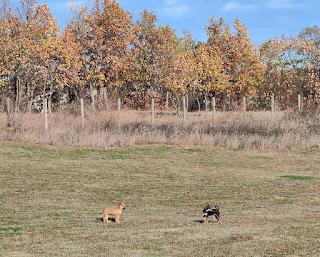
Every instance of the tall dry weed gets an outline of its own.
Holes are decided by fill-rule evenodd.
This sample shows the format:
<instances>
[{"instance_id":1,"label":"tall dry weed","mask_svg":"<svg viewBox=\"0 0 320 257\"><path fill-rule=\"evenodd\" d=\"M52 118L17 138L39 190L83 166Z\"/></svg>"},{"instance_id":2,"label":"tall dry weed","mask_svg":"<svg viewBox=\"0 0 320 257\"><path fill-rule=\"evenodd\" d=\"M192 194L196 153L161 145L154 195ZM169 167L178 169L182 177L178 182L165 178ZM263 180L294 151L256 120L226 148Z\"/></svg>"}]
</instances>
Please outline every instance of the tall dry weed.
<instances>
[{"instance_id":1,"label":"tall dry weed","mask_svg":"<svg viewBox=\"0 0 320 257\"><path fill-rule=\"evenodd\" d=\"M10 140L34 143L39 143L83 147L127 147L139 145L161 144L172 145L195 145L234 148L284 149L319 149L320 143L320 115L319 111L306 112L301 114L279 112L272 118L270 112L247 112L245 118L242 112L217 112L215 123L213 119L211 112L207 120L204 113L188 113L187 119L185 123L183 117L169 112L156 112L155 125L151 123L151 112L133 111L122 111L119 120L118 113L113 111L95 112L86 110L84 128L82 128L80 113L67 111L48 114L49 124L48 130L45 130L44 115L25 113L12 115L13 125L12 130L8 130L6 124L6 117L5 113L0 113L0 141Z\"/></svg>"}]
</instances>

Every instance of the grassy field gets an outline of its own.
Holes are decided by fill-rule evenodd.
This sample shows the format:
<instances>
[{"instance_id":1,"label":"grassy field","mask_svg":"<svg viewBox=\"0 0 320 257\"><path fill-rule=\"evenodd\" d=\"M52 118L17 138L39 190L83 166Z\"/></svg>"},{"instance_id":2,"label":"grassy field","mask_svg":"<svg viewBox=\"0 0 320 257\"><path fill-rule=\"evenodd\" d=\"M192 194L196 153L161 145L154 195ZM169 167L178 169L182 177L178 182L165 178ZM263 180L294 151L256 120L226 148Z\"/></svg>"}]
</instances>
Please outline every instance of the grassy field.
<instances>
[{"instance_id":1,"label":"grassy field","mask_svg":"<svg viewBox=\"0 0 320 257\"><path fill-rule=\"evenodd\" d=\"M201 147L150 146L112 149L88 149L0 142L0 256L319 256L320 252L320 155L319 151L267 151ZM128 207L122 213L120 225L113 222L105 224L101 221L103 208L107 206L117 206L120 201L124 201ZM219 225L212 217L208 225L201 223L203 207L208 203L220 206L223 224Z\"/></svg>"}]
</instances>

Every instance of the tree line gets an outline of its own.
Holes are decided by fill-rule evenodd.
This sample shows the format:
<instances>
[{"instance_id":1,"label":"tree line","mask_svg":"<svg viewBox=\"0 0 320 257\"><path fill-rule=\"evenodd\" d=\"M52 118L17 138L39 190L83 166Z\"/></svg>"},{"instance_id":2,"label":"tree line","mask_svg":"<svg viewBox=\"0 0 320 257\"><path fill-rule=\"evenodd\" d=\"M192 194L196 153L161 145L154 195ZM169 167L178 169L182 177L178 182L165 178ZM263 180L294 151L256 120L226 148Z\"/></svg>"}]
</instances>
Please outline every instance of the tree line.
<instances>
[{"instance_id":1,"label":"tree line","mask_svg":"<svg viewBox=\"0 0 320 257\"><path fill-rule=\"evenodd\" d=\"M320 31L318 26L308 27L295 37L274 38L258 46L252 44L245 25L237 18L231 28L223 19L209 18L206 28L208 38L206 42L198 42L186 30L180 38L169 25L158 25L155 13L143 10L138 21L134 21L133 16L130 12L123 10L116 0L96 0L91 9L85 6L72 5L72 14L64 30L59 29L56 19L45 4L39 5L36 0L20 0L19 7L13 8L9 0L0 0L0 95L13 101L17 110L33 111L35 104L46 98L50 109L58 108L60 102L69 103L85 98L94 107L99 97L105 102L112 96L121 98L126 106L135 109L146 109L153 98L158 108L162 108L167 104L170 95L171 105L178 109L181 97L187 97L190 110L204 108L204 99L214 97L219 107L229 108L242 102L243 97L247 97L249 106L253 109L269 108L271 95L275 94L278 106L282 108L295 108L299 93L303 98L304 104L312 106L320 102Z\"/></svg>"}]
</instances>

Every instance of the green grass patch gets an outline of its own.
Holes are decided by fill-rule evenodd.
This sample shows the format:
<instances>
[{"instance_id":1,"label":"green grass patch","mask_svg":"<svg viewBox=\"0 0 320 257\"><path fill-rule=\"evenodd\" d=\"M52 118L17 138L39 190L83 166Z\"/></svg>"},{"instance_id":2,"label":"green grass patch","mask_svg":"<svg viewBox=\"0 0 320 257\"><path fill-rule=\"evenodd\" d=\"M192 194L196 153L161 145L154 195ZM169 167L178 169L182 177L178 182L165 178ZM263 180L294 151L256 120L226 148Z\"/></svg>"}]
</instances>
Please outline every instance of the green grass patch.
<instances>
[{"instance_id":1,"label":"green grass patch","mask_svg":"<svg viewBox=\"0 0 320 257\"><path fill-rule=\"evenodd\" d=\"M314 177L310 176L306 176L290 175L282 175L284 176L280 176L280 178L284 178L294 180L319 180L319 178Z\"/></svg>"},{"instance_id":2,"label":"green grass patch","mask_svg":"<svg viewBox=\"0 0 320 257\"><path fill-rule=\"evenodd\" d=\"M0 231L11 231L16 232L24 230L23 229L19 227L11 227L3 228L5 227L0 227Z\"/></svg>"},{"instance_id":3,"label":"green grass patch","mask_svg":"<svg viewBox=\"0 0 320 257\"><path fill-rule=\"evenodd\" d=\"M231 151L238 152L246 151L246 149L242 148L223 148L223 150Z\"/></svg>"},{"instance_id":4,"label":"green grass patch","mask_svg":"<svg viewBox=\"0 0 320 257\"><path fill-rule=\"evenodd\" d=\"M260 159L265 160L269 159L269 157L265 156L253 156L252 159L257 160L262 160Z\"/></svg>"}]
</instances>

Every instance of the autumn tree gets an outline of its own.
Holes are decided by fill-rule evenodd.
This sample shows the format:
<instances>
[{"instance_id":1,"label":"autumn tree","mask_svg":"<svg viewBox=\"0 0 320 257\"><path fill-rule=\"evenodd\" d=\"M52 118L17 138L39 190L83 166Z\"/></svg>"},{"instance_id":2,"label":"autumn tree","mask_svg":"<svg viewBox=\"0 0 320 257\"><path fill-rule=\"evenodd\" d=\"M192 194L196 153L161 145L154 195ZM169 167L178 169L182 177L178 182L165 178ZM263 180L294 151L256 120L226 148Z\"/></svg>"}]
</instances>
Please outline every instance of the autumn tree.
<instances>
[{"instance_id":1,"label":"autumn tree","mask_svg":"<svg viewBox=\"0 0 320 257\"><path fill-rule=\"evenodd\" d=\"M201 108L201 104L199 98L201 96L205 98L210 97L217 96L221 96L221 94L227 90L228 80L228 76L225 71L223 65L222 56L220 56L218 50L215 45L211 45L203 43L199 43L196 48L195 53L195 60L196 78L195 82L193 86L198 95L197 101L199 105L199 109Z\"/></svg>"},{"instance_id":2,"label":"autumn tree","mask_svg":"<svg viewBox=\"0 0 320 257\"><path fill-rule=\"evenodd\" d=\"M4 93L8 95L9 93L10 78L12 70L10 63L13 59L15 54L13 46L14 42L12 38L12 34L11 29L14 24L16 18L12 11L8 0L2 0L0 7L0 93L4 95Z\"/></svg>"},{"instance_id":3,"label":"autumn tree","mask_svg":"<svg viewBox=\"0 0 320 257\"><path fill-rule=\"evenodd\" d=\"M263 73L264 67L259 58L259 52L251 42L251 40L248 35L247 28L241 24L238 18L234 23L234 28L236 33L232 34L230 26L224 24L223 18L220 18L219 22L214 18L210 18L210 24L206 26L208 37L207 44L215 48L222 60L224 71L229 78L228 84L225 86L224 95L231 100L231 102L239 101L244 96L250 96L254 95L256 87L263 78Z\"/></svg>"},{"instance_id":4,"label":"autumn tree","mask_svg":"<svg viewBox=\"0 0 320 257\"><path fill-rule=\"evenodd\" d=\"M3 26L1 28L1 52L2 71L1 73L3 80L5 88L5 92L7 96L12 96L11 99L14 98L15 102L16 111L18 111L18 107L20 102L22 89L21 76L23 76L25 69L27 65L27 61L25 55L28 50L28 43L24 44L24 33L22 23L19 19L18 15L15 13L9 5L9 1L4 1L1 8L2 10L1 21Z\"/></svg>"},{"instance_id":5,"label":"autumn tree","mask_svg":"<svg viewBox=\"0 0 320 257\"><path fill-rule=\"evenodd\" d=\"M158 91L161 95L163 99L166 94L170 93L170 97L173 104L176 110L178 111L180 104L180 99L187 94L187 88L193 83L191 75L192 73L192 61L189 57L191 56L187 45L183 38L178 38L175 31L171 27L167 25L168 26L160 26L158 29L159 33L158 50L158 55L157 60L159 81L158 82Z\"/></svg>"},{"instance_id":6,"label":"autumn tree","mask_svg":"<svg viewBox=\"0 0 320 257\"><path fill-rule=\"evenodd\" d=\"M295 49L289 39L284 37L281 39L276 38L273 40L269 40L260 46L261 59L265 63L266 69L265 68L264 80L260 84L257 91L257 101L258 105L264 108L270 108L271 93L275 95L279 107L283 108L286 106L291 107L290 102L294 103L294 99L297 95L296 87L299 83L295 68L298 63L295 59Z\"/></svg>"},{"instance_id":7,"label":"autumn tree","mask_svg":"<svg viewBox=\"0 0 320 257\"><path fill-rule=\"evenodd\" d=\"M131 98L136 99L137 102L141 102L141 98L149 99L154 97L160 106L163 102L168 92L170 92L174 105L177 106L177 102L182 95L185 94L185 90L192 82L189 76L191 61L192 51L187 44L187 35L184 39L177 37L175 31L169 26L156 26L157 18L154 13L144 10L141 14L141 20L137 22L138 29L136 39L132 45L132 53L134 57L134 71L135 77L133 85L133 93L131 93ZM139 107L142 108L146 103Z\"/></svg>"},{"instance_id":8,"label":"autumn tree","mask_svg":"<svg viewBox=\"0 0 320 257\"><path fill-rule=\"evenodd\" d=\"M29 58L33 62L33 67L36 68L35 74L37 75L37 83L42 89L43 97L47 97L49 100L49 109L52 98L52 93L65 85L65 81L63 75L63 70L60 63L61 57L59 54L62 46L58 34L60 30L57 24L57 20L52 15L47 5L44 4L35 6L34 16L32 18L34 34L32 36L32 42L35 47L33 58Z\"/></svg>"},{"instance_id":9,"label":"autumn tree","mask_svg":"<svg viewBox=\"0 0 320 257\"><path fill-rule=\"evenodd\" d=\"M270 93L275 93L279 107L284 109L289 108L295 108L297 105L297 97L299 93L304 99L304 105L312 105L319 102L319 57L319 38L317 41L317 27L311 28L307 28L296 37L287 37L283 35L281 39L277 38L267 41L260 46L261 57L266 66L264 77L264 81L260 84L258 93L259 97L259 103L262 107L267 106L270 101L266 100Z\"/></svg>"},{"instance_id":10,"label":"autumn tree","mask_svg":"<svg viewBox=\"0 0 320 257\"><path fill-rule=\"evenodd\" d=\"M297 48L296 52L299 60L300 65L297 68L297 72L303 76L304 86L299 88L299 91L307 97L308 97L312 104L320 104L320 30L318 26L314 26L312 27L307 27L299 34L295 40L295 44Z\"/></svg>"},{"instance_id":11,"label":"autumn tree","mask_svg":"<svg viewBox=\"0 0 320 257\"><path fill-rule=\"evenodd\" d=\"M195 57L196 45L195 39L193 39L191 34L187 31L186 32L185 30L183 35L180 39L179 45L178 60L177 66L178 72L177 71L178 75L177 74L178 79L183 86L180 90L184 90L186 94L193 90L193 87L197 78L196 67L195 63L196 63Z\"/></svg>"},{"instance_id":12,"label":"autumn tree","mask_svg":"<svg viewBox=\"0 0 320 257\"><path fill-rule=\"evenodd\" d=\"M193 88L196 78L196 72L194 52L196 47L195 41L192 37L191 34L186 31L185 30L183 36L177 38L173 30L171 33L171 39L167 41L166 45L166 49L164 55L164 66L167 70L165 77L165 90L170 92L174 97L175 95L177 102L180 97L184 96L185 97L192 92Z\"/></svg>"},{"instance_id":13,"label":"autumn tree","mask_svg":"<svg viewBox=\"0 0 320 257\"><path fill-rule=\"evenodd\" d=\"M24 99L28 101L29 110L31 110L31 104L34 97L34 90L41 91L44 97L47 89L50 95L53 91L55 85L60 84L59 77L61 73L58 67L57 54L56 48L58 44L58 28L56 19L52 16L47 5L37 5L35 0L21 0L16 16L12 11L8 13L7 22L9 26L6 32L8 43L5 49L9 49L7 53L7 59L5 60L6 70L6 79L8 82L8 90L15 93L16 110L19 110L20 103Z\"/></svg>"},{"instance_id":14,"label":"autumn tree","mask_svg":"<svg viewBox=\"0 0 320 257\"><path fill-rule=\"evenodd\" d=\"M129 12L122 9L119 3L113 0L96 0L92 11L88 18L90 32L88 36L88 40L90 43L89 57L90 61L90 69L92 70L91 81L96 86L105 87L113 89L120 89L124 82L122 75L127 58L129 58L128 49L133 38L132 30L134 26L132 20L132 16Z\"/></svg>"},{"instance_id":15,"label":"autumn tree","mask_svg":"<svg viewBox=\"0 0 320 257\"><path fill-rule=\"evenodd\" d=\"M302 56L301 61L303 60L304 62L304 66L308 66L313 67L316 69L320 70L320 29L317 25L312 27L308 27L303 30L297 37L303 45L299 45L299 49L298 53Z\"/></svg>"},{"instance_id":16,"label":"autumn tree","mask_svg":"<svg viewBox=\"0 0 320 257\"><path fill-rule=\"evenodd\" d=\"M141 107L140 104L141 98L150 98L150 93L160 90L160 72L159 74L160 64L161 47L160 38L160 31L156 24L157 19L155 14L146 10L141 13L141 20L137 22L138 29L136 39L132 45L132 53L134 57L134 70L135 76L133 85L132 89L131 98L138 102L138 107L142 109L146 103L142 103Z\"/></svg>"},{"instance_id":17,"label":"autumn tree","mask_svg":"<svg viewBox=\"0 0 320 257\"><path fill-rule=\"evenodd\" d=\"M12 63L15 56L14 41L12 38L12 31L11 29L14 25L16 18L8 1L5 0L1 2L0 9L0 95L6 96L6 102L7 124L8 128L12 127L11 119L10 102L11 91L10 88L12 82L11 79L11 75L13 72Z\"/></svg>"},{"instance_id":18,"label":"autumn tree","mask_svg":"<svg viewBox=\"0 0 320 257\"><path fill-rule=\"evenodd\" d=\"M76 73L70 73L70 78L74 75L73 79L69 79L69 84L72 88L75 94L79 99L84 97L86 89L90 87L90 83L92 79L92 75L93 71L90 67L94 66L92 62L89 58L91 50L89 50L93 47L93 43L89 41L91 30L88 22L90 14L87 6L82 6L72 5L72 14L68 22L67 28L65 30L62 38L65 43L73 56L77 56L77 61L78 67L72 70ZM91 92L93 89L91 84L91 86ZM94 98L90 101L94 102ZM94 97L91 93L92 99Z\"/></svg>"}]
</instances>

